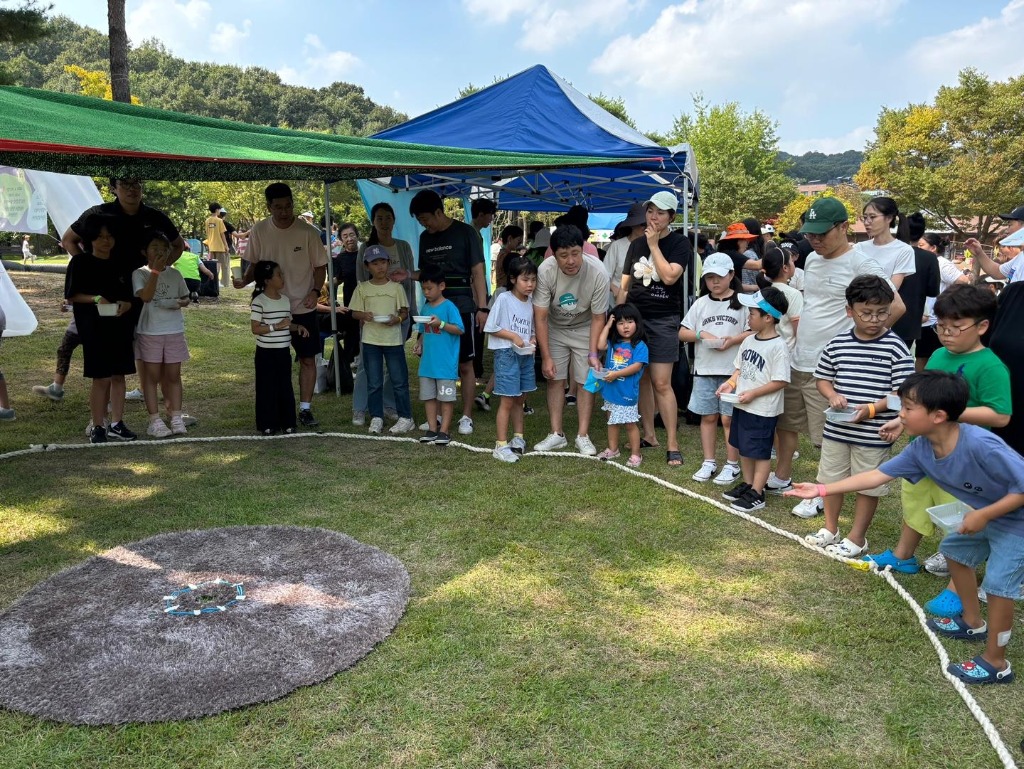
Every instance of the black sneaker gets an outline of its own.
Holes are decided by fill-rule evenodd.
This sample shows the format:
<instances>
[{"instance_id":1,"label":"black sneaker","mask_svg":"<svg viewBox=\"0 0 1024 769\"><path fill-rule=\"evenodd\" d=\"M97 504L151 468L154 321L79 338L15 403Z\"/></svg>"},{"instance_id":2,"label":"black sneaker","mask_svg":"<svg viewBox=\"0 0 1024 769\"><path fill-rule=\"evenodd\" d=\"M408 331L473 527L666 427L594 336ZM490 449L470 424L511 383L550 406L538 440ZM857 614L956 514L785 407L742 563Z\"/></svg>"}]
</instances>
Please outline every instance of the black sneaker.
<instances>
[{"instance_id":1,"label":"black sneaker","mask_svg":"<svg viewBox=\"0 0 1024 769\"><path fill-rule=\"evenodd\" d=\"M438 446L446 446L450 444L451 440L449 434L442 432L438 432L433 442L433 445Z\"/></svg>"},{"instance_id":2,"label":"black sneaker","mask_svg":"<svg viewBox=\"0 0 1024 769\"><path fill-rule=\"evenodd\" d=\"M92 428L89 442L95 444L108 442L107 433L105 428L97 426Z\"/></svg>"},{"instance_id":3,"label":"black sneaker","mask_svg":"<svg viewBox=\"0 0 1024 769\"><path fill-rule=\"evenodd\" d=\"M137 434L130 430L122 420L111 425L107 432L109 438L120 441L128 442L137 440Z\"/></svg>"},{"instance_id":4,"label":"black sneaker","mask_svg":"<svg viewBox=\"0 0 1024 769\"><path fill-rule=\"evenodd\" d=\"M437 439L439 434L433 431L428 431L423 435L419 438L419 442L425 444L431 444L435 443Z\"/></svg>"},{"instance_id":5,"label":"black sneaker","mask_svg":"<svg viewBox=\"0 0 1024 769\"><path fill-rule=\"evenodd\" d=\"M314 417L310 409L304 409L299 411L299 422L303 427L312 428L319 426L320 423Z\"/></svg>"},{"instance_id":6,"label":"black sneaker","mask_svg":"<svg viewBox=\"0 0 1024 769\"><path fill-rule=\"evenodd\" d=\"M535 414L535 409L528 404L524 404L523 410L524 416L527 416Z\"/></svg>"},{"instance_id":7,"label":"black sneaker","mask_svg":"<svg viewBox=\"0 0 1024 769\"><path fill-rule=\"evenodd\" d=\"M740 498L732 502L730 506L733 510L744 512L752 512L761 509L765 507L765 501L764 494L756 492L753 488L748 487L746 493Z\"/></svg>"},{"instance_id":8,"label":"black sneaker","mask_svg":"<svg viewBox=\"0 0 1024 769\"><path fill-rule=\"evenodd\" d=\"M723 498L732 502L740 499L753 488L747 482L741 482L732 488L722 493Z\"/></svg>"},{"instance_id":9,"label":"black sneaker","mask_svg":"<svg viewBox=\"0 0 1024 769\"><path fill-rule=\"evenodd\" d=\"M568 407L572 407L577 405L577 400L576 396L566 395L565 398L565 405Z\"/></svg>"}]
</instances>

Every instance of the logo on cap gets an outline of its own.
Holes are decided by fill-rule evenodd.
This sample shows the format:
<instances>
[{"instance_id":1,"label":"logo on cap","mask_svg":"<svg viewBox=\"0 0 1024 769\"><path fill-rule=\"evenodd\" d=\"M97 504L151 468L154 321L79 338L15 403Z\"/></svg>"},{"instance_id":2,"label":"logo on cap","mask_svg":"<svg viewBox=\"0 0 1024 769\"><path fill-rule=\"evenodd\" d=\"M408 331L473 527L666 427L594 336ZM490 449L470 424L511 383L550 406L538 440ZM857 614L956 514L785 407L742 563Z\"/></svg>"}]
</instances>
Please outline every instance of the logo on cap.
<instances>
[{"instance_id":1,"label":"logo on cap","mask_svg":"<svg viewBox=\"0 0 1024 769\"><path fill-rule=\"evenodd\" d=\"M812 207L807 214L807 218L812 219L816 219L816 212Z\"/></svg>"}]
</instances>

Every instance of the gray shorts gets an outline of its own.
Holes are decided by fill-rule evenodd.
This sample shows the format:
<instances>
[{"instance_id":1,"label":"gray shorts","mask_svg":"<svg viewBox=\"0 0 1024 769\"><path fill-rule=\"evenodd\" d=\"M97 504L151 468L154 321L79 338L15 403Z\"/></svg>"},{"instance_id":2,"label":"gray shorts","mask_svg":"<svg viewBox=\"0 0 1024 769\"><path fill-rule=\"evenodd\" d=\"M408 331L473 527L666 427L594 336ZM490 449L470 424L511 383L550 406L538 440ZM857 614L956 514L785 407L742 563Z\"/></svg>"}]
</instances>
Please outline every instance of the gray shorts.
<instances>
[{"instance_id":1,"label":"gray shorts","mask_svg":"<svg viewBox=\"0 0 1024 769\"><path fill-rule=\"evenodd\" d=\"M687 408L695 414L705 416L720 414L727 417L731 417L733 412L733 404L721 400L715 394L718 388L729 379L729 375L717 375L705 376L699 375L694 377L690 399Z\"/></svg>"},{"instance_id":2,"label":"gray shorts","mask_svg":"<svg viewBox=\"0 0 1024 769\"><path fill-rule=\"evenodd\" d=\"M440 402L454 402L456 399L456 381L452 379L438 379L421 377L419 381L420 383L420 401L427 401L436 400Z\"/></svg>"}]
</instances>

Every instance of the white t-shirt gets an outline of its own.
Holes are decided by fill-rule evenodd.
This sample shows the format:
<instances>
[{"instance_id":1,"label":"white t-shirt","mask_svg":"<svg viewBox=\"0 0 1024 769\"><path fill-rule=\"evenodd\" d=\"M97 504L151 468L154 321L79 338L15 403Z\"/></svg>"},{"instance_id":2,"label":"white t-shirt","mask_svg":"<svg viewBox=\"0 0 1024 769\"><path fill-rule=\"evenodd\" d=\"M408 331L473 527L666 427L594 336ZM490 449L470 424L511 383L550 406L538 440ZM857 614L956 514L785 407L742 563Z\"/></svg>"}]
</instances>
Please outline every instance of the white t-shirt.
<instances>
[{"instance_id":1,"label":"white t-shirt","mask_svg":"<svg viewBox=\"0 0 1024 769\"><path fill-rule=\"evenodd\" d=\"M845 290L857 275L870 274L885 278L895 290L887 272L875 261L856 248L852 248L839 256L827 260L815 252L808 255L804 269L805 279L804 302L797 342L792 354L791 368L802 372L813 373L821 353L828 342L842 332L852 328L853 323L846 313Z\"/></svg>"},{"instance_id":2,"label":"white t-shirt","mask_svg":"<svg viewBox=\"0 0 1024 769\"><path fill-rule=\"evenodd\" d=\"M291 320L290 304L288 299L282 294L278 299L271 299L265 294L259 294L252 301L251 306L250 319L259 323L276 326L286 319ZM288 327L265 334L257 335L257 347L276 349L289 348L291 341L291 334Z\"/></svg>"},{"instance_id":3,"label":"white t-shirt","mask_svg":"<svg viewBox=\"0 0 1024 769\"><path fill-rule=\"evenodd\" d=\"M890 279L896 274L908 275L916 273L916 263L913 249L909 244L896 240L881 246L876 245L870 240L855 244L855 249L880 265Z\"/></svg>"},{"instance_id":4,"label":"white t-shirt","mask_svg":"<svg viewBox=\"0 0 1024 769\"><path fill-rule=\"evenodd\" d=\"M797 333L793 326L794 322L800 320L804 302L802 293L790 285L783 283L774 283L773 287L781 291L785 296L788 302L788 309L779 322L777 326L779 332L786 344L791 354L795 346Z\"/></svg>"},{"instance_id":5,"label":"white t-shirt","mask_svg":"<svg viewBox=\"0 0 1024 769\"><path fill-rule=\"evenodd\" d=\"M797 290L801 292L804 290L805 279L804 270L801 268L796 268L793 276L790 281L789 285Z\"/></svg>"},{"instance_id":6,"label":"white t-shirt","mask_svg":"<svg viewBox=\"0 0 1024 769\"><path fill-rule=\"evenodd\" d=\"M544 260L538 269L537 287L533 295L533 305L548 310L548 322L552 328L573 329L590 326L592 314L602 314L608 309L609 279L600 260L588 255L583 255L581 268L575 276L566 276L559 268L555 258Z\"/></svg>"},{"instance_id":7,"label":"white t-shirt","mask_svg":"<svg viewBox=\"0 0 1024 769\"><path fill-rule=\"evenodd\" d=\"M513 346L512 342L506 339L495 337L494 333L500 330L507 330L517 334L528 344L534 336L534 325L532 297L528 297L526 301L520 301L512 291L505 291L495 297L493 307L489 313L484 332L489 334L487 343L489 349L493 350L509 348Z\"/></svg>"},{"instance_id":8,"label":"white t-shirt","mask_svg":"<svg viewBox=\"0 0 1024 769\"><path fill-rule=\"evenodd\" d=\"M1024 250L1010 261L1000 265L1000 271L1007 279L1008 283L1024 281Z\"/></svg>"},{"instance_id":9,"label":"white t-shirt","mask_svg":"<svg viewBox=\"0 0 1024 769\"><path fill-rule=\"evenodd\" d=\"M940 284L939 295L951 286L955 284L964 274L961 269L952 262L944 257L939 256L937 259L939 267L940 279ZM926 297L925 309L928 319L922 325L927 328L936 325L937 319L933 310L935 301L935 297Z\"/></svg>"},{"instance_id":10,"label":"white t-shirt","mask_svg":"<svg viewBox=\"0 0 1024 769\"><path fill-rule=\"evenodd\" d=\"M781 335L765 340L758 340L754 334L744 339L733 359L733 368L740 371L735 392L740 393L757 388L774 381L790 382L790 359L789 350ZM734 404L734 408L740 408L751 414L767 417L777 416L783 412L784 390L780 390L758 397L746 404Z\"/></svg>"},{"instance_id":11,"label":"white t-shirt","mask_svg":"<svg viewBox=\"0 0 1024 769\"><path fill-rule=\"evenodd\" d=\"M144 304L136 328L137 333L147 335L165 335L183 333L185 329L183 314L177 303L178 298L189 298L189 291L181 274L174 267L168 267L159 274L153 300ZM137 297L148 282L151 272L148 266L135 269L132 274L133 292Z\"/></svg>"},{"instance_id":12,"label":"white t-shirt","mask_svg":"<svg viewBox=\"0 0 1024 769\"><path fill-rule=\"evenodd\" d=\"M606 250L603 265L609 277L610 284L617 287L621 284L626 254L630 244L629 237L622 237L612 242ZM614 296L609 288L609 308L615 307L616 302Z\"/></svg>"},{"instance_id":13,"label":"white t-shirt","mask_svg":"<svg viewBox=\"0 0 1024 769\"><path fill-rule=\"evenodd\" d=\"M748 310L742 304L738 310L730 307L731 297L718 301L709 294L700 297L694 302L681 322L681 326L693 331L710 334L720 338L735 336L747 330ZM721 350L711 348L700 340L695 343L695 374L700 376L731 375L735 369L734 362L735 354L732 349Z\"/></svg>"}]
</instances>

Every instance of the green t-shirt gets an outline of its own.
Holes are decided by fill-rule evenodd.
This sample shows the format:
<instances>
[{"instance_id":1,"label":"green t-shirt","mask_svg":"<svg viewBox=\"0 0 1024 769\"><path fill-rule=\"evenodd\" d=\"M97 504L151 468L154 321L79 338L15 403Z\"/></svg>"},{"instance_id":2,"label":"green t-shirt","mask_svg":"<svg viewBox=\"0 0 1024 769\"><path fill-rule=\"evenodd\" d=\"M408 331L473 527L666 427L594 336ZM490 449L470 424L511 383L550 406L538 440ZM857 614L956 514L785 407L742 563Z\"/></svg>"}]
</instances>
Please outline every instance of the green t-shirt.
<instances>
[{"instance_id":1,"label":"green t-shirt","mask_svg":"<svg viewBox=\"0 0 1024 769\"><path fill-rule=\"evenodd\" d=\"M964 354L954 354L943 348L938 348L927 361L926 370L938 370L962 376L969 385L968 408L985 406L991 408L999 414L1012 415L1012 407L1009 370L996 354L987 348Z\"/></svg>"},{"instance_id":2,"label":"green t-shirt","mask_svg":"<svg viewBox=\"0 0 1024 769\"><path fill-rule=\"evenodd\" d=\"M181 273L182 277L188 279L199 280L200 275L199 270L198 255L185 250L174 264L174 267Z\"/></svg>"}]
</instances>

